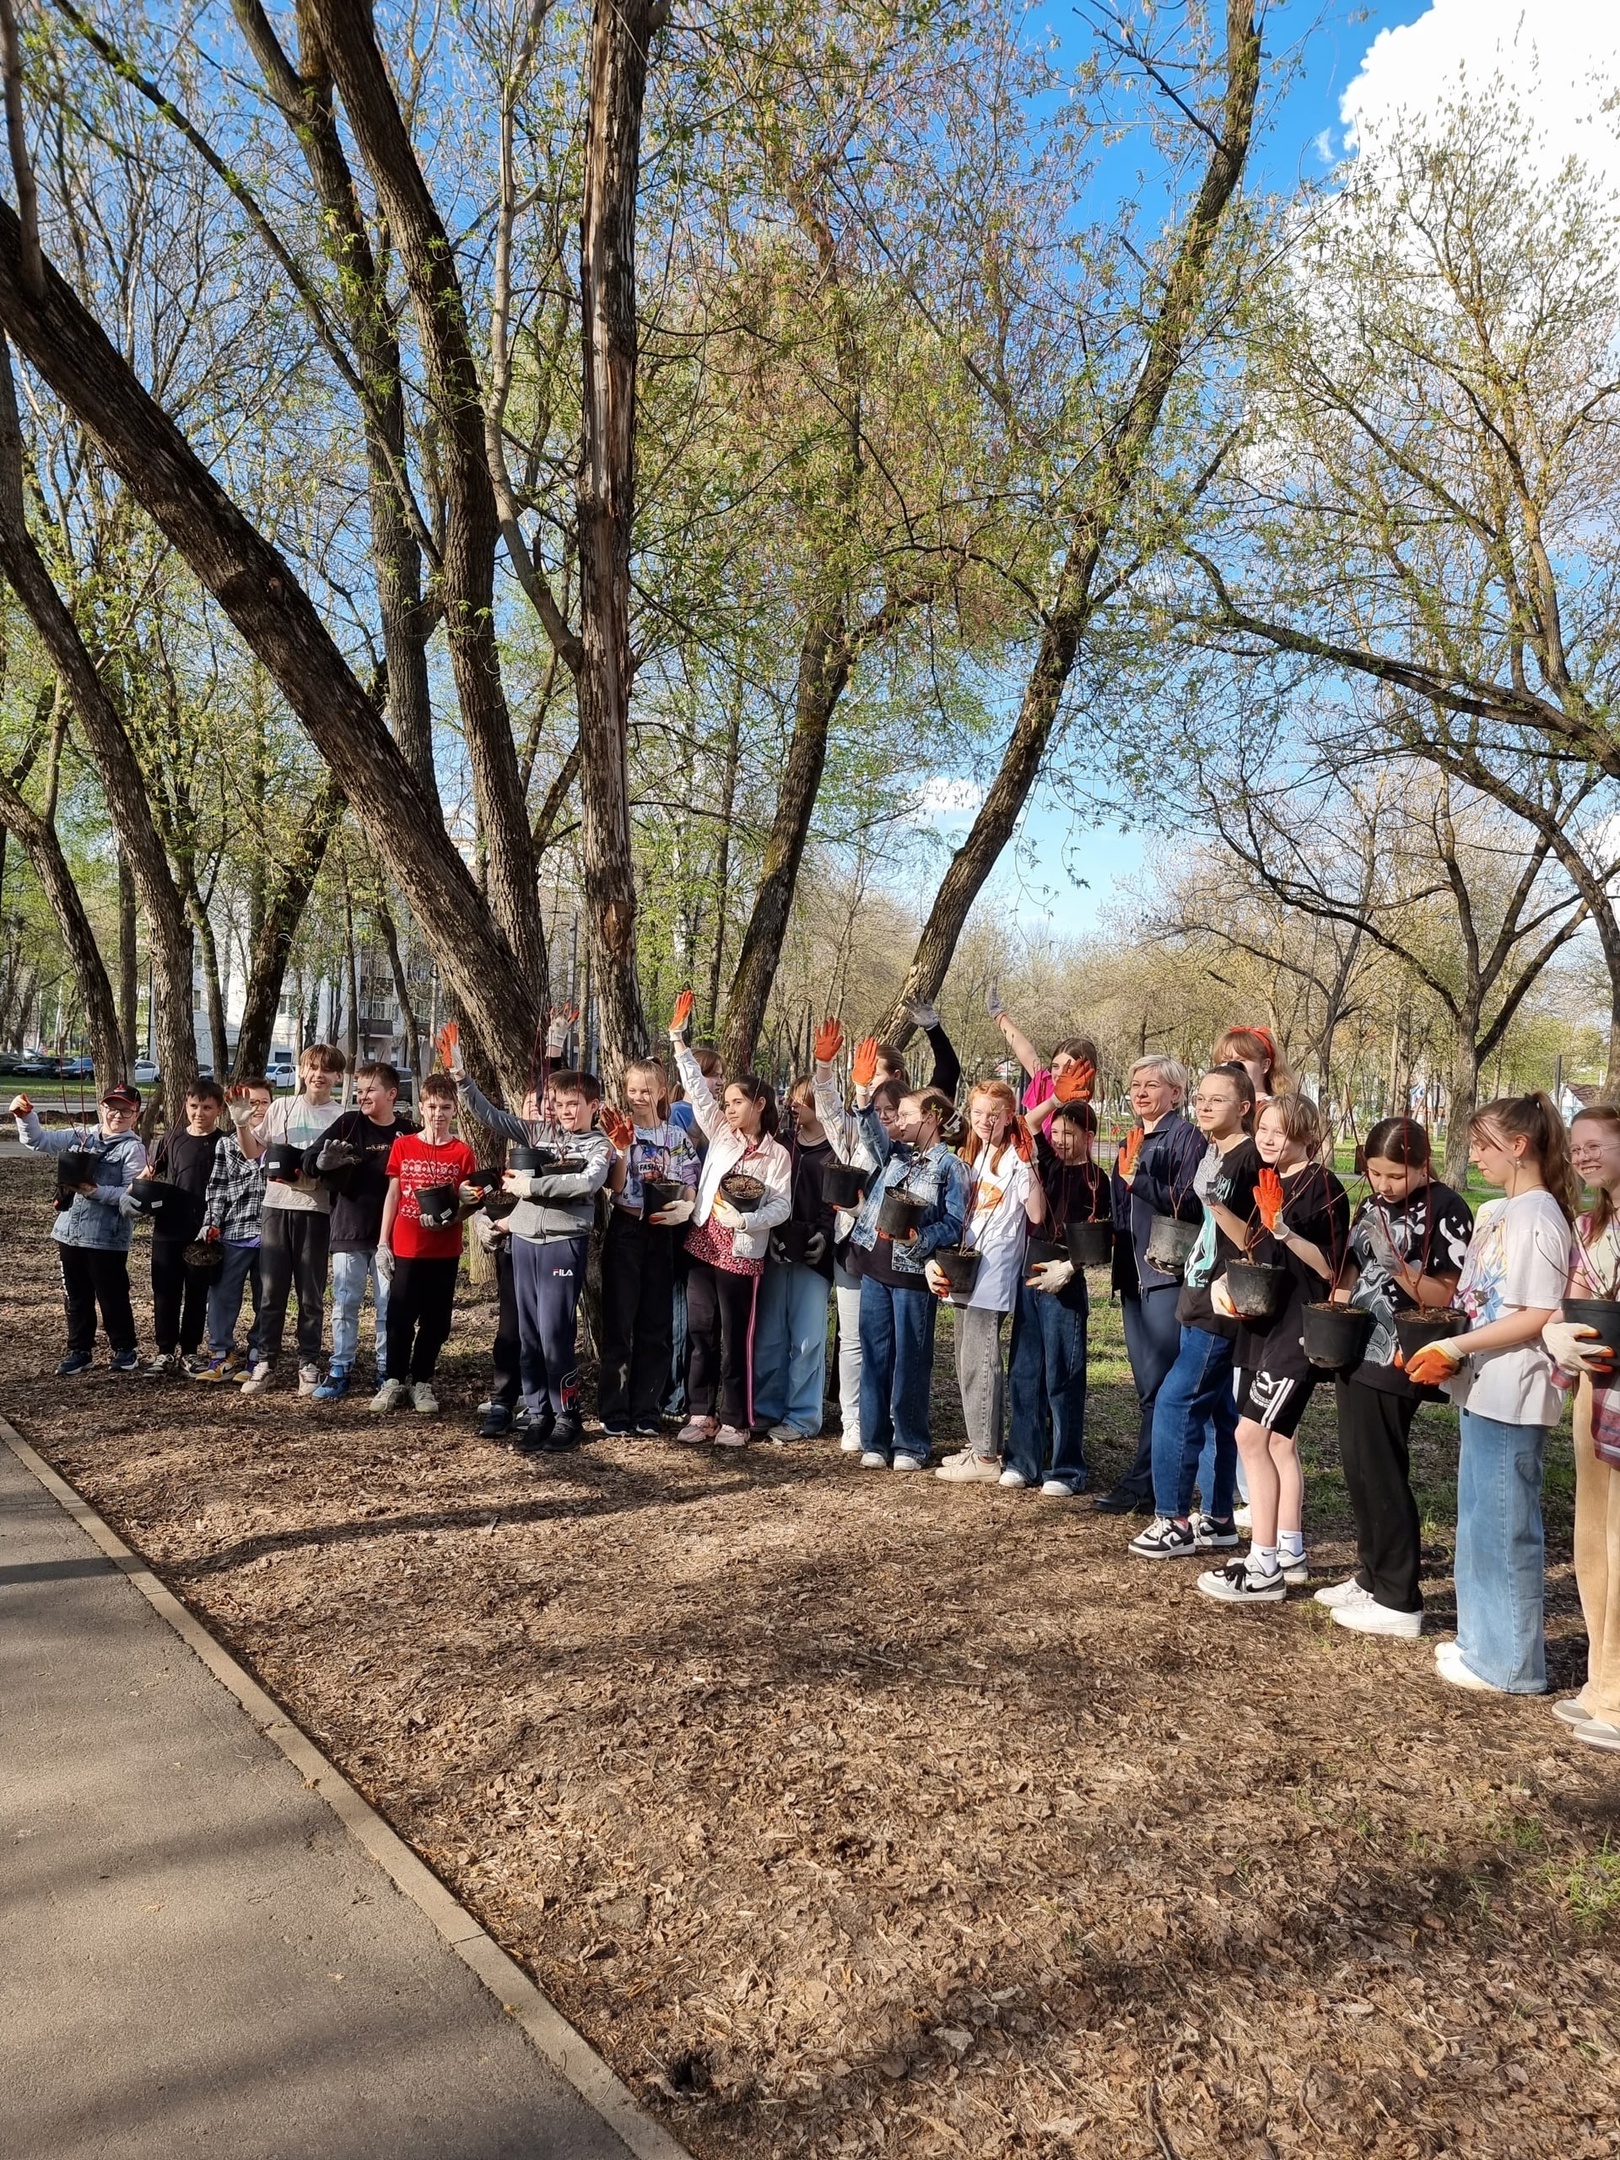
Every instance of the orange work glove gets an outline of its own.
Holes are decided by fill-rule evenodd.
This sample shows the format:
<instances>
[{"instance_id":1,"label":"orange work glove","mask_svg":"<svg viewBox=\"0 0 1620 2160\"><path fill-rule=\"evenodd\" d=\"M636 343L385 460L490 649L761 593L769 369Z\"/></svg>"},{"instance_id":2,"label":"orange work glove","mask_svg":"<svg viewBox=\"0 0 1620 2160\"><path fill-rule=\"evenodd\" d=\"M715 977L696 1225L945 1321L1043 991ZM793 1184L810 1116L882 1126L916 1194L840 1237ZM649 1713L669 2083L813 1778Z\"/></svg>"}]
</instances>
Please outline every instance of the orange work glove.
<instances>
[{"instance_id":1,"label":"orange work glove","mask_svg":"<svg viewBox=\"0 0 1620 2160\"><path fill-rule=\"evenodd\" d=\"M603 1131L615 1148L622 1151L632 1145L635 1129L632 1120L628 1115L611 1105L604 1105L600 1114L600 1120Z\"/></svg>"},{"instance_id":2,"label":"orange work glove","mask_svg":"<svg viewBox=\"0 0 1620 2160\"><path fill-rule=\"evenodd\" d=\"M1116 1161L1116 1168L1122 1180L1129 1183L1134 1176L1146 1134L1141 1126L1132 1129L1120 1146Z\"/></svg>"},{"instance_id":3,"label":"orange work glove","mask_svg":"<svg viewBox=\"0 0 1620 2160\"><path fill-rule=\"evenodd\" d=\"M1071 1061L1054 1080L1054 1094L1060 1103L1089 1103L1092 1099L1096 1074L1094 1066L1090 1062Z\"/></svg>"},{"instance_id":4,"label":"orange work glove","mask_svg":"<svg viewBox=\"0 0 1620 2160\"><path fill-rule=\"evenodd\" d=\"M439 1029L436 1039L436 1050L440 1068L449 1072L457 1071L459 1064L459 1023L451 1018Z\"/></svg>"},{"instance_id":5,"label":"orange work glove","mask_svg":"<svg viewBox=\"0 0 1620 2160\"><path fill-rule=\"evenodd\" d=\"M1404 1361L1403 1370L1415 1386L1426 1387L1438 1386L1454 1377L1458 1371L1463 1354L1449 1341L1441 1340L1424 1346Z\"/></svg>"},{"instance_id":6,"label":"orange work glove","mask_svg":"<svg viewBox=\"0 0 1620 2160\"><path fill-rule=\"evenodd\" d=\"M819 1026L814 1039L814 1058L817 1063L831 1063L836 1059L843 1045L844 1033L840 1021L835 1018L828 1018Z\"/></svg>"},{"instance_id":7,"label":"orange work glove","mask_svg":"<svg viewBox=\"0 0 1620 2160\"><path fill-rule=\"evenodd\" d=\"M694 993L689 987L681 991L675 1001L670 1023L670 1033L672 1037L682 1034L690 1019L694 1005Z\"/></svg>"},{"instance_id":8,"label":"orange work glove","mask_svg":"<svg viewBox=\"0 0 1620 2160\"><path fill-rule=\"evenodd\" d=\"M1255 1206L1263 1225L1268 1232L1274 1228L1283 1211L1286 1196L1281 1178L1276 1171L1268 1167L1260 1171L1255 1190Z\"/></svg>"},{"instance_id":9,"label":"orange work glove","mask_svg":"<svg viewBox=\"0 0 1620 2160\"><path fill-rule=\"evenodd\" d=\"M875 1078L880 1044L876 1036L869 1036L857 1042L852 1061L852 1080L857 1087L870 1087Z\"/></svg>"}]
</instances>

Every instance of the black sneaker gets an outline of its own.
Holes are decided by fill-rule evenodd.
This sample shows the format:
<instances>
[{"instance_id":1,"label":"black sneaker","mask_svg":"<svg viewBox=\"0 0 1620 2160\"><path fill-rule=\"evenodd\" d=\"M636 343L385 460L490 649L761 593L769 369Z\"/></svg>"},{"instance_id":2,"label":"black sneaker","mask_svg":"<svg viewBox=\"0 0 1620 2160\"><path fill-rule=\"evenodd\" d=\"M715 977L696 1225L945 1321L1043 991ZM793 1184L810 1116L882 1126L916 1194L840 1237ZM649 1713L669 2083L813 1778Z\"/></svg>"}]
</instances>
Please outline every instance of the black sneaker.
<instances>
[{"instance_id":1,"label":"black sneaker","mask_svg":"<svg viewBox=\"0 0 1620 2160\"><path fill-rule=\"evenodd\" d=\"M550 1437L553 1427L550 1419L538 1420L530 1416L524 1423L514 1422L514 1443L521 1454L530 1455L546 1451L550 1443Z\"/></svg>"},{"instance_id":2,"label":"black sneaker","mask_svg":"<svg viewBox=\"0 0 1620 2160\"><path fill-rule=\"evenodd\" d=\"M1094 1500L1092 1511L1111 1515L1154 1514L1154 1505L1151 1494L1138 1496L1118 1487Z\"/></svg>"},{"instance_id":3,"label":"black sneaker","mask_svg":"<svg viewBox=\"0 0 1620 2160\"><path fill-rule=\"evenodd\" d=\"M660 1422L655 1419L649 1420L638 1420L633 1429L635 1438L662 1438L663 1428Z\"/></svg>"},{"instance_id":4,"label":"black sneaker","mask_svg":"<svg viewBox=\"0 0 1620 2160\"><path fill-rule=\"evenodd\" d=\"M634 1436L635 1428L629 1421L616 1420L611 1422L604 1422L601 1429L604 1437L622 1438Z\"/></svg>"},{"instance_id":5,"label":"black sneaker","mask_svg":"<svg viewBox=\"0 0 1620 2160\"><path fill-rule=\"evenodd\" d=\"M82 1374L90 1370L93 1364L93 1356L87 1352L69 1353L56 1368L56 1377L70 1377Z\"/></svg>"},{"instance_id":6,"label":"black sneaker","mask_svg":"<svg viewBox=\"0 0 1620 2160\"><path fill-rule=\"evenodd\" d=\"M1128 1549L1133 1555L1151 1560L1166 1560L1194 1556L1197 1548L1191 1524L1157 1515L1147 1529L1132 1540Z\"/></svg>"},{"instance_id":7,"label":"black sneaker","mask_svg":"<svg viewBox=\"0 0 1620 2160\"><path fill-rule=\"evenodd\" d=\"M123 1375L136 1375L142 1370L138 1353L134 1348L116 1353L110 1358L108 1370L113 1373Z\"/></svg>"},{"instance_id":8,"label":"black sneaker","mask_svg":"<svg viewBox=\"0 0 1620 2160\"><path fill-rule=\"evenodd\" d=\"M549 1431L541 1441L540 1446L545 1452L557 1452L569 1450L579 1446L585 1438L583 1427L577 1416L566 1414L555 1419Z\"/></svg>"},{"instance_id":9,"label":"black sneaker","mask_svg":"<svg viewBox=\"0 0 1620 2160\"><path fill-rule=\"evenodd\" d=\"M484 1439L510 1438L512 1430L511 1414L504 1405L491 1403L484 1411L477 1429L477 1437Z\"/></svg>"}]
</instances>

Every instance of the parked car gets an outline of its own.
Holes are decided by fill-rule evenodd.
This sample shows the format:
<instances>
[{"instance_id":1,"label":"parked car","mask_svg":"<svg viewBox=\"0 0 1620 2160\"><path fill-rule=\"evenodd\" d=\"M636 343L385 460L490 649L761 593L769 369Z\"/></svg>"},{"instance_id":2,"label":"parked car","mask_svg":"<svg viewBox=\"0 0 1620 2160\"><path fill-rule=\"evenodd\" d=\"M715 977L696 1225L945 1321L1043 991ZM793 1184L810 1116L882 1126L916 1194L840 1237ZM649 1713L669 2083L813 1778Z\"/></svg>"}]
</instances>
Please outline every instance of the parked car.
<instances>
[{"instance_id":1,"label":"parked car","mask_svg":"<svg viewBox=\"0 0 1620 2160\"><path fill-rule=\"evenodd\" d=\"M144 1058L136 1060L133 1069L133 1079L136 1085L154 1085L160 1077L160 1069L154 1061Z\"/></svg>"},{"instance_id":2,"label":"parked car","mask_svg":"<svg viewBox=\"0 0 1620 2160\"><path fill-rule=\"evenodd\" d=\"M58 1066L60 1076L66 1078L94 1078L94 1062L89 1056L73 1056L61 1060Z\"/></svg>"},{"instance_id":3,"label":"parked car","mask_svg":"<svg viewBox=\"0 0 1620 2160\"><path fill-rule=\"evenodd\" d=\"M59 1070L58 1060L43 1053L22 1051L6 1053L0 1057L0 1072L19 1077L39 1079L55 1076Z\"/></svg>"}]
</instances>

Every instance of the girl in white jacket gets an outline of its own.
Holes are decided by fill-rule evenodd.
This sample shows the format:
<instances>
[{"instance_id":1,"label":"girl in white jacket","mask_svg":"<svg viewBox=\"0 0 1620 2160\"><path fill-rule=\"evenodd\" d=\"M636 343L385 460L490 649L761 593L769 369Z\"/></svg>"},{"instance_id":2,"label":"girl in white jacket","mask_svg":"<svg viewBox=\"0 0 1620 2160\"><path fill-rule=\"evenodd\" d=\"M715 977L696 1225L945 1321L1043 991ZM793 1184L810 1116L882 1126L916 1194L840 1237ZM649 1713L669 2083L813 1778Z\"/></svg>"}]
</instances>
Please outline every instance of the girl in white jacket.
<instances>
[{"instance_id":1,"label":"girl in white jacket","mask_svg":"<svg viewBox=\"0 0 1620 2160\"><path fill-rule=\"evenodd\" d=\"M749 1073L727 1080L722 1101L681 1036L692 1010L692 993L684 990L677 999L670 1030L672 1052L695 1116L708 1141L687 1239L688 1421L677 1437L688 1444L742 1447L749 1441L752 1416L751 1358L754 1306L771 1230L791 1214L791 1163L787 1150L773 1137L779 1120L774 1093L768 1083ZM733 1174L754 1178L764 1189L757 1207L746 1213L732 1204L720 1187Z\"/></svg>"}]
</instances>

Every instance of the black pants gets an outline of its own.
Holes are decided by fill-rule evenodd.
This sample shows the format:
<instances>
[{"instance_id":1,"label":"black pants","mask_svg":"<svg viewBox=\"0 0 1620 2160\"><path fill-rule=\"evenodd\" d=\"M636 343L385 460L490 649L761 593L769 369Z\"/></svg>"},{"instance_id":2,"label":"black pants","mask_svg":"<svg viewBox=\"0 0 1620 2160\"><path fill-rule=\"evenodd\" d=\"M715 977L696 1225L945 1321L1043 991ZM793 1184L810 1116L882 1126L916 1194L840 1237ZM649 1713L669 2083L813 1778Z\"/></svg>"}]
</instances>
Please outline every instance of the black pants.
<instances>
[{"instance_id":1,"label":"black pants","mask_svg":"<svg viewBox=\"0 0 1620 2160\"><path fill-rule=\"evenodd\" d=\"M301 1363L316 1363L321 1354L324 1304L329 1266L330 1222L327 1213L268 1206L262 1210L260 1229L261 1307L254 1327L261 1357L272 1361L281 1351L289 1295L296 1288L298 1303L297 1344Z\"/></svg>"},{"instance_id":2,"label":"black pants","mask_svg":"<svg viewBox=\"0 0 1620 2160\"><path fill-rule=\"evenodd\" d=\"M158 1351L168 1356L178 1350L190 1356L200 1348L205 1330L208 1295L216 1273L187 1265L184 1260L186 1240L154 1236L151 1249L154 1334Z\"/></svg>"},{"instance_id":3,"label":"black pants","mask_svg":"<svg viewBox=\"0 0 1620 2160\"><path fill-rule=\"evenodd\" d=\"M387 1318L387 1379L426 1382L432 1378L440 1351L450 1334L459 1266L459 1258L397 1258L390 1287Z\"/></svg>"},{"instance_id":4,"label":"black pants","mask_svg":"<svg viewBox=\"0 0 1620 2160\"><path fill-rule=\"evenodd\" d=\"M598 1396L599 1413L606 1424L656 1425L668 1383L673 1341L673 1231L616 1208L610 1218L602 1249L603 1344Z\"/></svg>"},{"instance_id":5,"label":"black pants","mask_svg":"<svg viewBox=\"0 0 1620 2160\"><path fill-rule=\"evenodd\" d=\"M67 1347L70 1354L91 1353L95 1342L97 1305L110 1347L116 1353L135 1349L136 1332L130 1296L127 1252L75 1246L59 1245L67 1321Z\"/></svg>"},{"instance_id":6,"label":"black pants","mask_svg":"<svg viewBox=\"0 0 1620 2160\"><path fill-rule=\"evenodd\" d=\"M1420 1574L1421 1550L1420 1519L1409 1481L1409 1434L1418 1403L1394 1393L1341 1378L1335 1383L1342 1468L1356 1523L1358 1550L1357 1578L1379 1604L1401 1612L1421 1612Z\"/></svg>"},{"instance_id":7,"label":"black pants","mask_svg":"<svg viewBox=\"0 0 1620 2160\"><path fill-rule=\"evenodd\" d=\"M693 1259L687 1281L688 1359L687 1367L688 1415L693 1418L719 1416L721 1423L746 1429L751 1421L751 1341L757 1278L733 1273Z\"/></svg>"},{"instance_id":8,"label":"black pants","mask_svg":"<svg viewBox=\"0 0 1620 2160\"><path fill-rule=\"evenodd\" d=\"M498 1300L498 1325L493 1347L493 1373L491 1401L511 1412L516 1408L521 1392L521 1351L518 1313L510 1238L502 1238L493 1246Z\"/></svg>"}]
</instances>

